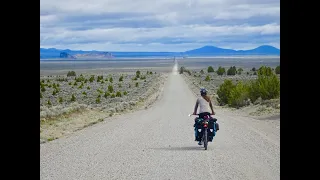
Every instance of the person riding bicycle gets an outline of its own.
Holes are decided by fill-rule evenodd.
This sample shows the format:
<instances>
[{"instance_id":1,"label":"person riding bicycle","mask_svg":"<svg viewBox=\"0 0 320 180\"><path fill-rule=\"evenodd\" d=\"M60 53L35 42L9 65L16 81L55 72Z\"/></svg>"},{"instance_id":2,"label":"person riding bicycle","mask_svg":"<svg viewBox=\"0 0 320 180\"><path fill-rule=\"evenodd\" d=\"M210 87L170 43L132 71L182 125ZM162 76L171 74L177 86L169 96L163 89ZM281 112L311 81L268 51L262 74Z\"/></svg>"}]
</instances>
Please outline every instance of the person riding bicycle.
<instances>
[{"instance_id":1,"label":"person riding bicycle","mask_svg":"<svg viewBox=\"0 0 320 180\"><path fill-rule=\"evenodd\" d=\"M196 116L198 107L199 107L199 117L195 118L195 125L196 127L197 119L200 118L204 118L204 116L209 115L216 115L215 114L215 112L214 112L212 103L209 97L208 95L207 97L207 90L205 88L201 88L200 91L201 97L198 98L196 102L193 114L194 116L195 114ZM201 145L202 145L201 139L198 144ZM211 109L211 114L209 113L209 109L210 111ZM195 135L197 139L197 134L195 134ZM197 132L198 131L194 132L197 133ZM210 107L210 109L208 108Z\"/></svg>"}]
</instances>

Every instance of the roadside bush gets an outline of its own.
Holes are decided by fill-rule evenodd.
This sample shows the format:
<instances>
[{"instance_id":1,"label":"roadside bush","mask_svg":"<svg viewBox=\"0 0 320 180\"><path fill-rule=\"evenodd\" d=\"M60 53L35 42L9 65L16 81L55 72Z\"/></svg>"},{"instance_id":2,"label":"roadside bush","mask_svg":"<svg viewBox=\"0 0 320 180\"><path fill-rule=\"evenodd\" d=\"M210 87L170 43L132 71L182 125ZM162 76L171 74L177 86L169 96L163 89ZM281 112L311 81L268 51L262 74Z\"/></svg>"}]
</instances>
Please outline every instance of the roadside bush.
<instances>
[{"instance_id":1,"label":"roadside bush","mask_svg":"<svg viewBox=\"0 0 320 180\"><path fill-rule=\"evenodd\" d=\"M235 66L231 67L227 70L227 75L236 75L237 71Z\"/></svg>"},{"instance_id":2,"label":"roadside bush","mask_svg":"<svg viewBox=\"0 0 320 180\"><path fill-rule=\"evenodd\" d=\"M97 105L98 104L101 103L101 100L99 96L96 100Z\"/></svg>"},{"instance_id":3,"label":"roadside bush","mask_svg":"<svg viewBox=\"0 0 320 180\"><path fill-rule=\"evenodd\" d=\"M97 91L100 95L101 94L104 92L100 89L97 89Z\"/></svg>"},{"instance_id":4,"label":"roadside bush","mask_svg":"<svg viewBox=\"0 0 320 180\"><path fill-rule=\"evenodd\" d=\"M217 74L221 76L221 75L225 74L225 68L224 68L220 66L217 71Z\"/></svg>"},{"instance_id":5,"label":"roadside bush","mask_svg":"<svg viewBox=\"0 0 320 180\"><path fill-rule=\"evenodd\" d=\"M212 66L209 66L207 70L209 74L210 73L215 71L214 70Z\"/></svg>"},{"instance_id":6,"label":"roadside bush","mask_svg":"<svg viewBox=\"0 0 320 180\"><path fill-rule=\"evenodd\" d=\"M76 101L76 98L73 93L71 99L72 103L74 101Z\"/></svg>"},{"instance_id":7,"label":"roadside bush","mask_svg":"<svg viewBox=\"0 0 320 180\"><path fill-rule=\"evenodd\" d=\"M227 79L225 80L224 80L223 84L220 85L217 91L217 95L219 96L218 101L221 104L219 105L223 105L228 104L230 95L230 93L235 86L231 80Z\"/></svg>"},{"instance_id":8,"label":"roadside bush","mask_svg":"<svg viewBox=\"0 0 320 180\"><path fill-rule=\"evenodd\" d=\"M246 84L244 84L240 81L230 92L229 96L228 103L231 107L235 107L238 108L247 105L249 97L249 86Z\"/></svg>"},{"instance_id":9,"label":"roadside bush","mask_svg":"<svg viewBox=\"0 0 320 180\"><path fill-rule=\"evenodd\" d=\"M116 97L121 97L122 96L120 91L119 90L116 94Z\"/></svg>"},{"instance_id":10,"label":"roadside bush","mask_svg":"<svg viewBox=\"0 0 320 180\"><path fill-rule=\"evenodd\" d=\"M106 98L111 95L110 94L109 92L105 92L104 97Z\"/></svg>"},{"instance_id":11,"label":"roadside bush","mask_svg":"<svg viewBox=\"0 0 320 180\"><path fill-rule=\"evenodd\" d=\"M182 74L183 74L184 70L185 72L185 67L181 66L183 67L180 67L180 69L179 73Z\"/></svg>"},{"instance_id":12,"label":"roadside bush","mask_svg":"<svg viewBox=\"0 0 320 180\"><path fill-rule=\"evenodd\" d=\"M243 71L242 67L241 69L240 67L237 71L240 76Z\"/></svg>"},{"instance_id":13,"label":"roadside bush","mask_svg":"<svg viewBox=\"0 0 320 180\"><path fill-rule=\"evenodd\" d=\"M210 76L208 74L205 79L205 81L210 81Z\"/></svg>"},{"instance_id":14,"label":"roadside bush","mask_svg":"<svg viewBox=\"0 0 320 180\"><path fill-rule=\"evenodd\" d=\"M94 80L95 80L94 75L92 75L89 80L91 84Z\"/></svg>"},{"instance_id":15,"label":"roadside bush","mask_svg":"<svg viewBox=\"0 0 320 180\"><path fill-rule=\"evenodd\" d=\"M80 82L85 81L85 78L82 76L81 76L77 78L76 76L75 80L76 82Z\"/></svg>"},{"instance_id":16,"label":"roadside bush","mask_svg":"<svg viewBox=\"0 0 320 180\"><path fill-rule=\"evenodd\" d=\"M277 66L275 70L276 75L277 74L280 74L280 66Z\"/></svg>"},{"instance_id":17,"label":"roadside bush","mask_svg":"<svg viewBox=\"0 0 320 180\"><path fill-rule=\"evenodd\" d=\"M264 100L272 99L274 98L278 98L280 95L280 81L276 75L272 70L270 67L268 67L262 66L258 71L258 78L256 81L252 82L250 89L250 98L253 102L260 97Z\"/></svg>"},{"instance_id":18,"label":"roadside bush","mask_svg":"<svg viewBox=\"0 0 320 180\"><path fill-rule=\"evenodd\" d=\"M112 85L111 85L108 86L108 90L111 94L114 90Z\"/></svg>"},{"instance_id":19,"label":"roadside bush","mask_svg":"<svg viewBox=\"0 0 320 180\"><path fill-rule=\"evenodd\" d=\"M139 69L137 72L136 70L136 77L139 78L140 78L141 71L140 73Z\"/></svg>"},{"instance_id":20,"label":"roadside bush","mask_svg":"<svg viewBox=\"0 0 320 180\"><path fill-rule=\"evenodd\" d=\"M69 71L67 74L68 78L70 76L76 76L76 75L75 71Z\"/></svg>"}]
</instances>

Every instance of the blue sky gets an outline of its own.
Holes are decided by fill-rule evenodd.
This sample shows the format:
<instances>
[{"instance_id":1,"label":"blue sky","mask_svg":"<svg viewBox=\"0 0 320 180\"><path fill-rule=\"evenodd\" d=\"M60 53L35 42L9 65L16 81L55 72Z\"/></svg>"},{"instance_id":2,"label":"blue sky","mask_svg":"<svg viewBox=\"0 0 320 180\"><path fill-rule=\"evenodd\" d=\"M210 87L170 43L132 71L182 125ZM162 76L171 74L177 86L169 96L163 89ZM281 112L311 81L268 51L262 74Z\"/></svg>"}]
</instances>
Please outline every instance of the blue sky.
<instances>
[{"instance_id":1,"label":"blue sky","mask_svg":"<svg viewBox=\"0 0 320 180\"><path fill-rule=\"evenodd\" d=\"M239 50L251 49L261 45L271 45L280 49L280 0L153 0L52 0L40 0L40 47L45 48L52 48L82 50L121 51L171 51L179 52L197 48L208 45Z\"/></svg>"}]
</instances>

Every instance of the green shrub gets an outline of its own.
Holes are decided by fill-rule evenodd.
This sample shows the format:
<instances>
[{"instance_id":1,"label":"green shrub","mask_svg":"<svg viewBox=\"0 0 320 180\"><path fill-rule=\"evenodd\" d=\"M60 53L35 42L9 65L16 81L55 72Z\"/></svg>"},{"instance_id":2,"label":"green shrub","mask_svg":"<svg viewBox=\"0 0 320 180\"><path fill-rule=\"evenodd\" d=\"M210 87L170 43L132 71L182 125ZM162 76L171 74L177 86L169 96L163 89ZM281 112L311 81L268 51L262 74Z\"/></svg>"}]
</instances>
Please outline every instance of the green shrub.
<instances>
[{"instance_id":1,"label":"green shrub","mask_svg":"<svg viewBox=\"0 0 320 180\"><path fill-rule=\"evenodd\" d=\"M110 77L109 80L112 84L113 83L113 79L114 78Z\"/></svg>"},{"instance_id":2,"label":"green shrub","mask_svg":"<svg viewBox=\"0 0 320 180\"><path fill-rule=\"evenodd\" d=\"M241 81L230 91L229 100L228 98L228 103L231 107L235 107L238 108L247 105L247 104L249 97L249 86L247 84L243 84Z\"/></svg>"},{"instance_id":3,"label":"green shrub","mask_svg":"<svg viewBox=\"0 0 320 180\"><path fill-rule=\"evenodd\" d=\"M111 85L108 86L108 90L111 94L114 90L112 85Z\"/></svg>"},{"instance_id":4,"label":"green shrub","mask_svg":"<svg viewBox=\"0 0 320 180\"><path fill-rule=\"evenodd\" d=\"M231 67L227 70L227 75L236 75L237 71L235 66Z\"/></svg>"},{"instance_id":5,"label":"green shrub","mask_svg":"<svg viewBox=\"0 0 320 180\"><path fill-rule=\"evenodd\" d=\"M205 81L210 81L210 76L208 74L205 79Z\"/></svg>"},{"instance_id":6,"label":"green shrub","mask_svg":"<svg viewBox=\"0 0 320 180\"><path fill-rule=\"evenodd\" d=\"M223 105L228 104L229 100L230 93L235 86L231 80L229 79L225 79L227 80L224 80L223 84L220 85L217 91L217 96L218 94L219 98L218 100L221 105Z\"/></svg>"},{"instance_id":7,"label":"green shrub","mask_svg":"<svg viewBox=\"0 0 320 180\"><path fill-rule=\"evenodd\" d=\"M276 75L277 74L280 74L280 66L277 66L275 70Z\"/></svg>"},{"instance_id":8,"label":"green shrub","mask_svg":"<svg viewBox=\"0 0 320 180\"><path fill-rule=\"evenodd\" d=\"M137 80L137 77L135 77L131 80Z\"/></svg>"},{"instance_id":9,"label":"green shrub","mask_svg":"<svg viewBox=\"0 0 320 180\"><path fill-rule=\"evenodd\" d=\"M123 95L127 95L128 94L125 90L123 94Z\"/></svg>"},{"instance_id":10,"label":"green shrub","mask_svg":"<svg viewBox=\"0 0 320 180\"><path fill-rule=\"evenodd\" d=\"M61 97L60 96L58 102L61 103L63 102L63 98Z\"/></svg>"},{"instance_id":11,"label":"green shrub","mask_svg":"<svg viewBox=\"0 0 320 180\"><path fill-rule=\"evenodd\" d=\"M103 75L99 76L97 78L97 82L103 81Z\"/></svg>"},{"instance_id":12,"label":"green shrub","mask_svg":"<svg viewBox=\"0 0 320 180\"><path fill-rule=\"evenodd\" d=\"M120 75L119 82L123 81L123 76L121 76Z\"/></svg>"},{"instance_id":13,"label":"green shrub","mask_svg":"<svg viewBox=\"0 0 320 180\"><path fill-rule=\"evenodd\" d=\"M87 83L88 80L86 79L85 78L84 83Z\"/></svg>"},{"instance_id":14,"label":"green shrub","mask_svg":"<svg viewBox=\"0 0 320 180\"><path fill-rule=\"evenodd\" d=\"M57 93L56 90L53 90L52 96L53 95L54 97Z\"/></svg>"},{"instance_id":15,"label":"green shrub","mask_svg":"<svg viewBox=\"0 0 320 180\"><path fill-rule=\"evenodd\" d=\"M82 94L86 96L87 96L87 93L84 91Z\"/></svg>"},{"instance_id":16,"label":"green shrub","mask_svg":"<svg viewBox=\"0 0 320 180\"><path fill-rule=\"evenodd\" d=\"M260 97L264 100L272 99L277 98L280 96L280 81L276 75L271 69L272 68L268 67L262 66L258 71L258 79L255 81L253 81L250 87L250 98L253 102Z\"/></svg>"},{"instance_id":17,"label":"green shrub","mask_svg":"<svg viewBox=\"0 0 320 180\"><path fill-rule=\"evenodd\" d=\"M96 102L97 103L101 103L101 101L100 97L97 97Z\"/></svg>"},{"instance_id":18,"label":"green shrub","mask_svg":"<svg viewBox=\"0 0 320 180\"><path fill-rule=\"evenodd\" d=\"M111 98L115 98L115 94L113 94L112 93Z\"/></svg>"},{"instance_id":19,"label":"green shrub","mask_svg":"<svg viewBox=\"0 0 320 180\"><path fill-rule=\"evenodd\" d=\"M256 68L254 66L251 71L256 71Z\"/></svg>"},{"instance_id":20,"label":"green shrub","mask_svg":"<svg viewBox=\"0 0 320 180\"><path fill-rule=\"evenodd\" d=\"M137 71L136 72L136 77L139 78L141 73L139 70Z\"/></svg>"},{"instance_id":21,"label":"green shrub","mask_svg":"<svg viewBox=\"0 0 320 180\"><path fill-rule=\"evenodd\" d=\"M105 92L104 97L106 98L111 95L110 94L109 92Z\"/></svg>"},{"instance_id":22,"label":"green shrub","mask_svg":"<svg viewBox=\"0 0 320 180\"><path fill-rule=\"evenodd\" d=\"M118 86L120 88L123 86L119 83Z\"/></svg>"},{"instance_id":23,"label":"green shrub","mask_svg":"<svg viewBox=\"0 0 320 180\"><path fill-rule=\"evenodd\" d=\"M180 67L180 69L179 73L182 74L183 74L184 71L185 73L185 67L181 66L183 67Z\"/></svg>"},{"instance_id":24,"label":"green shrub","mask_svg":"<svg viewBox=\"0 0 320 180\"><path fill-rule=\"evenodd\" d=\"M103 91L99 89L97 89L97 92L101 94L103 93Z\"/></svg>"},{"instance_id":25,"label":"green shrub","mask_svg":"<svg viewBox=\"0 0 320 180\"><path fill-rule=\"evenodd\" d=\"M76 96L75 98L74 94L72 94L71 101L76 101Z\"/></svg>"},{"instance_id":26,"label":"green shrub","mask_svg":"<svg viewBox=\"0 0 320 180\"><path fill-rule=\"evenodd\" d=\"M83 83L77 88L82 89L83 88L84 84Z\"/></svg>"},{"instance_id":27,"label":"green shrub","mask_svg":"<svg viewBox=\"0 0 320 180\"><path fill-rule=\"evenodd\" d=\"M122 96L120 91L119 90L116 94L116 97L121 97Z\"/></svg>"},{"instance_id":28,"label":"green shrub","mask_svg":"<svg viewBox=\"0 0 320 180\"><path fill-rule=\"evenodd\" d=\"M49 99L47 102L48 105L52 105L51 101Z\"/></svg>"},{"instance_id":29,"label":"green shrub","mask_svg":"<svg viewBox=\"0 0 320 180\"><path fill-rule=\"evenodd\" d=\"M139 83L137 81L135 84L135 87L138 87L139 85Z\"/></svg>"},{"instance_id":30,"label":"green shrub","mask_svg":"<svg viewBox=\"0 0 320 180\"><path fill-rule=\"evenodd\" d=\"M140 79L142 80L146 79L146 76L141 76Z\"/></svg>"},{"instance_id":31,"label":"green shrub","mask_svg":"<svg viewBox=\"0 0 320 180\"><path fill-rule=\"evenodd\" d=\"M88 85L87 90L90 90L90 87Z\"/></svg>"},{"instance_id":32,"label":"green shrub","mask_svg":"<svg viewBox=\"0 0 320 180\"><path fill-rule=\"evenodd\" d=\"M43 98L43 96L41 92L40 93L40 98Z\"/></svg>"},{"instance_id":33,"label":"green shrub","mask_svg":"<svg viewBox=\"0 0 320 180\"><path fill-rule=\"evenodd\" d=\"M242 67L241 69L240 67L237 71L240 76L243 71Z\"/></svg>"},{"instance_id":34,"label":"green shrub","mask_svg":"<svg viewBox=\"0 0 320 180\"><path fill-rule=\"evenodd\" d=\"M80 82L85 81L85 78L82 76L81 76L77 78L76 76L75 80L76 82Z\"/></svg>"},{"instance_id":35,"label":"green shrub","mask_svg":"<svg viewBox=\"0 0 320 180\"><path fill-rule=\"evenodd\" d=\"M76 86L77 86L77 82L75 81L73 85Z\"/></svg>"},{"instance_id":36,"label":"green shrub","mask_svg":"<svg viewBox=\"0 0 320 180\"><path fill-rule=\"evenodd\" d=\"M45 92L46 91L45 87L42 87L41 90L43 92Z\"/></svg>"},{"instance_id":37,"label":"green shrub","mask_svg":"<svg viewBox=\"0 0 320 180\"><path fill-rule=\"evenodd\" d=\"M212 66L209 66L207 70L209 72L207 73L211 73L215 71L214 70Z\"/></svg>"},{"instance_id":38,"label":"green shrub","mask_svg":"<svg viewBox=\"0 0 320 180\"><path fill-rule=\"evenodd\" d=\"M76 76L76 75L75 71L69 71L67 74L68 78L70 76Z\"/></svg>"},{"instance_id":39,"label":"green shrub","mask_svg":"<svg viewBox=\"0 0 320 180\"><path fill-rule=\"evenodd\" d=\"M71 86L72 84L72 82L67 83Z\"/></svg>"},{"instance_id":40,"label":"green shrub","mask_svg":"<svg viewBox=\"0 0 320 180\"><path fill-rule=\"evenodd\" d=\"M94 75L92 75L89 80L91 84L94 80L95 80Z\"/></svg>"},{"instance_id":41,"label":"green shrub","mask_svg":"<svg viewBox=\"0 0 320 180\"><path fill-rule=\"evenodd\" d=\"M225 68L224 68L220 66L217 71L218 76L219 75L221 75L225 74Z\"/></svg>"}]
</instances>

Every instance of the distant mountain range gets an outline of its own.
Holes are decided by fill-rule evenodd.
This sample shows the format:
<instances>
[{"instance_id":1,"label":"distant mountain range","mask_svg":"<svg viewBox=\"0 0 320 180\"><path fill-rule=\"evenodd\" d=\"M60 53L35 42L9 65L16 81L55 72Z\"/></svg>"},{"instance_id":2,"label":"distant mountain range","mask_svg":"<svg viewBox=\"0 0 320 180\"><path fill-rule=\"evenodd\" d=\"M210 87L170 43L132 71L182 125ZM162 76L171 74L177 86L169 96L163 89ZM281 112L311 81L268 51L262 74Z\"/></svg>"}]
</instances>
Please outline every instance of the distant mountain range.
<instances>
[{"instance_id":1,"label":"distant mountain range","mask_svg":"<svg viewBox=\"0 0 320 180\"><path fill-rule=\"evenodd\" d=\"M180 57L205 56L224 56L247 55L271 55L280 56L280 50L272 46L264 45L253 49L247 50L241 50L225 49L213 46L205 46L198 49L195 49L183 52L114 52L92 51L73 50L67 49L63 50L52 48L47 49L43 48L40 48L40 59L58 58L75 59L102 58L100 59L121 58L129 57L127 58L139 57L143 58L144 57L169 57L176 56Z\"/></svg>"}]
</instances>

